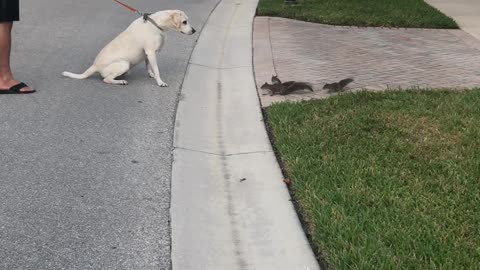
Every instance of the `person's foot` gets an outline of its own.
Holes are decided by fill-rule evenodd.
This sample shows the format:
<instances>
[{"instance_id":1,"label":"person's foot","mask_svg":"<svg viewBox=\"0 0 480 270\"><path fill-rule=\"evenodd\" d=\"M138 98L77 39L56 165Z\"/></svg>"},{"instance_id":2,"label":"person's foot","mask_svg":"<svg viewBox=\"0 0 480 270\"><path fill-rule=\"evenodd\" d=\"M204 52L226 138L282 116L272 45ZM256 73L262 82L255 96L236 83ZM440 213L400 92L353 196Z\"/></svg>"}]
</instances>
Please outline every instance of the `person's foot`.
<instances>
[{"instance_id":1,"label":"person's foot","mask_svg":"<svg viewBox=\"0 0 480 270\"><path fill-rule=\"evenodd\" d=\"M0 80L0 91L7 91L12 87L21 83L22 82L12 79L11 80L5 81ZM31 87L27 86L20 89L20 92L24 93L28 93L35 92L35 90Z\"/></svg>"}]
</instances>

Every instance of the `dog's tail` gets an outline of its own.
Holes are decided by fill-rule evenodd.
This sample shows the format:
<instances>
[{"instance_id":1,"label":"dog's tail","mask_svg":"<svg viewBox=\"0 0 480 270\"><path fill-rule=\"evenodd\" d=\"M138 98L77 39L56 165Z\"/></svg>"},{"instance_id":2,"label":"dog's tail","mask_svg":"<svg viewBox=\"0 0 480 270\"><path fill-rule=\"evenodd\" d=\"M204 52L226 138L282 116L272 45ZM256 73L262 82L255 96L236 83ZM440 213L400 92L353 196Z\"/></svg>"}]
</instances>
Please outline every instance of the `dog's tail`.
<instances>
[{"instance_id":1,"label":"dog's tail","mask_svg":"<svg viewBox=\"0 0 480 270\"><path fill-rule=\"evenodd\" d=\"M91 67L86 70L83 74L77 74L69 72L66 71L62 73L62 75L68 77L76 79L84 79L89 77L94 74L98 71L96 67L93 64Z\"/></svg>"}]
</instances>

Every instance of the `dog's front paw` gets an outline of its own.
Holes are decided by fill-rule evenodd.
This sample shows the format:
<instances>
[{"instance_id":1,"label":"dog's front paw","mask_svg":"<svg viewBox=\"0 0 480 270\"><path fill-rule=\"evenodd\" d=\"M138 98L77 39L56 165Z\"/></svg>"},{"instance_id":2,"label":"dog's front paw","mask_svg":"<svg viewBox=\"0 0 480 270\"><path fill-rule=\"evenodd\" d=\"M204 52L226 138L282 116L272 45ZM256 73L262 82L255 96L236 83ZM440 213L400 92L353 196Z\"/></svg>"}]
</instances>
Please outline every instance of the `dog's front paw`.
<instances>
[{"instance_id":1,"label":"dog's front paw","mask_svg":"<svg viewBox=\"0 0 480 270\"><path fill-rule=\"evenodd\" d=\"M120 80L120 84L123 85L127 85L128 83L128 81L124 80Z\"/></svg>"},{"instance_id":2,"label":"dog's front paw","mask_svg":"<svg viewBox=\"0 0 480 270\"><path fill-rule=\"evenodd\" d=\"M158 82L158 85L161 87L168 87L168 84L164 82Z\"/></svg>"}]
</instances>

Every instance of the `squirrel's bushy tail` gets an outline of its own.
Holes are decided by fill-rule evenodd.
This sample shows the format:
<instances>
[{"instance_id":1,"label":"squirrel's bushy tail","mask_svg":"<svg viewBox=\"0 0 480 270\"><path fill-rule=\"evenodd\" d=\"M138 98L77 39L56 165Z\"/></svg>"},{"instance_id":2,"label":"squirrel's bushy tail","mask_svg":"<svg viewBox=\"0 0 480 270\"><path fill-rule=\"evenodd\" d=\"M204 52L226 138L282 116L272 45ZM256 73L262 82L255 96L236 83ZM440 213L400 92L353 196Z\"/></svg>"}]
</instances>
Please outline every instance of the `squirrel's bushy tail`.
<instances>
[{"instance_id":1,"label":"squirrel's bushy tail","mask_svg":"<svg viewBox=\"0 0 480 270\"><path fill-rule=\"evenodd\" d=\"M354 81L354 79L352 78L346 78L348 79L344 79L339 82L339 84L341 87L342 88L343 88L350 83Z\"/></svg>"},{"instance_id":2,"label":"squirrel's bushy tail","mask_svg":"<svg viewBox=\"0 0 480 270\"><path fill-rule=\"evenodd\" d=\"M313 88L312 84L308 83L306 83L306 88L313 92L314 91Z\"/></svg>"}]
</instances>

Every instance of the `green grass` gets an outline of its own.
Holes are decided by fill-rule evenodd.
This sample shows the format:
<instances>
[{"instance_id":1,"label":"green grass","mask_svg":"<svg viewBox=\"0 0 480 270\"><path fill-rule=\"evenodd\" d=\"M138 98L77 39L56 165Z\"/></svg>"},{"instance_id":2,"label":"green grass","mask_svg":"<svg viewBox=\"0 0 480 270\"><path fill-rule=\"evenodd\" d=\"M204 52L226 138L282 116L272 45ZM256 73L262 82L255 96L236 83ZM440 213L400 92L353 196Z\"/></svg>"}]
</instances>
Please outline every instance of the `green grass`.
<instances>
[{"instance_id":1,"label":"green grass","mask_svg":"<svg viewBox=\"0 0 480 270\"><path fill-rule=\"evenodd\" d=\"M435 91L396 91L381 93L362 92L342 95L319 101L275 104L265 112L275 145L288 177L292 180L291 189L308 226L316 253L325 260L331 269L479 269L480 265L480 90L457 92Z\"/></svg>"},{"instance_id":2,"label":"green grass","mask_svg":"<svg viewBox=\"0 0 480 270\"><path fill-rule=\"evenodd\" d=\"M290 18L305 21L335 25L389 27L431 28L450 29L457 29L458 26L454 20L446 16L434 8L427 4L422 0L298 0L299 5L295 7L289 7L284 4L284 0L260 0L258 8L258 15Z\"/></svg>"}]
</instances>

